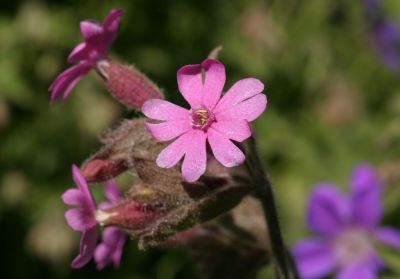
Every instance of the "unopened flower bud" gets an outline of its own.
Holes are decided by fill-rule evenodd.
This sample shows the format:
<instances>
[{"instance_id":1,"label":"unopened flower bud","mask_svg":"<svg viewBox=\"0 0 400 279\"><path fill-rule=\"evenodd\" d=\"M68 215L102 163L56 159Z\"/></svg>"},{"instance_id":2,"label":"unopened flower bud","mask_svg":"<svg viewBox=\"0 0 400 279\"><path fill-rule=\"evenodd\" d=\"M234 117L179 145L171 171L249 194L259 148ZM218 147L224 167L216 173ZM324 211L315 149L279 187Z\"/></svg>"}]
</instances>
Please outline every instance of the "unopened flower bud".
<instances>
[{"instance_id":1,"label":"unopened flower bud","mask_svg":"<svg viewBox=\"0 0 400 279\"><path fill-rule=\"evenodd\" d=\"M135 201L129 200L125 200L112 207L104 210L99 209L96 213L96 219L101 225L106 226L114 226L130 231L140 230L144 228L148 223L154 221L155 217L160 215L161 211L148 205L139 203Z\"/></svg>"},{"instance_id":2,"label":"unopened flower bud","mask_svg":"<svg viewBox=\"0 0 400 279\"><path fill-rule=\"evenodd\" d=\"M117 100L129 108L135 109L139 110L143 104L145 102L150 99L162 99L163 95L161 91L151 80L138 70L132 66L124 65L108 61L109 60L104 60L98 63L97 67L101 76L105 79L109 91Z\"/></svg>"},{"instance_id":3,"label":"unopened flower bud","mask_svg":"<svg viewBox=\"0 0 400 279\"><path fill-rule=\"evenodd\" d=\"M127 162L121 159L117 160L97 159L93 159L84 164L82 168L82 173L87 182L102 182L110 179L118 175L127 170L128 166Z\"/></svg>"},{"instance_id":4,"label":"unopened flower bud","mask_svg":"<svg viewBox=\"0 0 400 279\"><path fill-rule=\"evenodd\" d=\"M156 142L145 128L143 119L125 120L117 129L108 133L102 140L105 146L88 161L97 159L106 160L123 160L127 163L129 168L135 172L138 178L137 182L126 194L124 200L110 208L97 212L96 217L97 222L105 226L114 226L128 232L133 237L138 239L140 248L160 245L173 235L196 225L207 221L225 213L237 205L243 197L247 196L253 189L248 173L244 165L232 168L226 168L210 155L205 174L193 184L183 180L178 167L163 169L157 166L155 160L161 149L165 148L165 143Z\"/></svg>"}]
</instances>

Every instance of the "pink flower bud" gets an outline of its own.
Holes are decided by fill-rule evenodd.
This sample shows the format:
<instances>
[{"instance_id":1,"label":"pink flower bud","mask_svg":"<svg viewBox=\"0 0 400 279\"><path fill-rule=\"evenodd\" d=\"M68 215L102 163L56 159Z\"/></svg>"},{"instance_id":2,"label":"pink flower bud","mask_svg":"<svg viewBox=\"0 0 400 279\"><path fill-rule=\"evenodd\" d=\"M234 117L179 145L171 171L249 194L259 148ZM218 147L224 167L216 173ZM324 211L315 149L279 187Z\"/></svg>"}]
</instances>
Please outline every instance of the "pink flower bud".
<instances>
[{"instance_id":1,"label":"pink flower bud","mask_svg":"<svg viewBox=\"0 0 400 279\"><path fill-rule=\"evenodd\" d=\"M155 217L160 215L160 209L155 208L135 201L129 200L125 200L112 207L105 210L97 210L96 217L97 221L103 225L110 226L115 226L122 229L133 231L137 230L141 230L147 226L145 225L153 221L154 221Z\"/></svg>"},{"instance_id":2,"label":"pink flower bud","mask_svg":"<svg viewBox=\"0 0 400 279\"><path fill-rule=\"evenodd\" d=\"M164 98L160 89L148 78L142 73L132 66L124 65L104 60L98 63L98 70L105 80L110 93L120 102L129 108L140 109L144 102L150 99L160 99Z\"/></svg>"},{"instance_id":3,"label":"pink flower bud","mask_svg":"<svg viewBox=\"0 0 400 279\"><path fill-rule=\"evenodd\" d=\"M82 168L82 174L86 181L91 182L100 182L105 181L118 175L125 171L129 167L126 161L121 159L119 160L94 159L85 164Z\"/></svg>"}]
</instances>

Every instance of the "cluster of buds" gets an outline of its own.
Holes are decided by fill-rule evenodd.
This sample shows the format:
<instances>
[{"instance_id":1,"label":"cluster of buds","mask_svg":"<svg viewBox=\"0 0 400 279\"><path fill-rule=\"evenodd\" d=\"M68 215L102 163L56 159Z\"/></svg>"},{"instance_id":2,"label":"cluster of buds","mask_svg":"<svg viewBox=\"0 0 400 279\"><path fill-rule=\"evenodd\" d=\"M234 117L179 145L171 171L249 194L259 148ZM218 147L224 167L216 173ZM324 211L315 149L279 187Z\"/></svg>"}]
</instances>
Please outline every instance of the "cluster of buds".
<instances>
[{"instance_id":1,"label":"cluster of buds","mask_svg":"<svg viewBox=\"0 0 400 279\"><path fill-rule=\"evenodd\" d=\"M165 100L162 91L147 77L135 68L110 61L108 53L111 44L116 38L121 16L125 13L121 10L112 10L102 24L92 20L81 22L81 31L85 41L74 48L67 61L78 63L59 75L50 88L52 102L60 98L66 100L79 80L93 69L102 77L108 90L117 100L128 108L141 111L149 120L142 117L123 121L117 128L105 134L101 139L104 147L84 162L80 168L73 166L73 177L78 189L70 189L63 194L62 198L65 204L75 206L66 212L66 219L72 228L83 233L79 254L72 263L72 268L81 268L93 258L100 270L111 262L115 266L119 265L127 234L138 240L140 248L158 245L183 244L191 248L193 244L208 240L220 245L219 240L223 234L217 225L200 225L225 214L237 205L254 190L254 182L245 165L246 157L245 140L251 137L252 131L249 123L262 114L266 107L267 99L263 92L264 86L262 82L253 78L243 79L237 82L223 95L223 90L226 78L224 65L215 59L216 51L202 63L184 66L177 73L179 91L190 105L190 110L180 107ZM266 247L261 248L242 241L241 237L232 238L231 246L241 245L233 251L239 258L250 257L252 267L266 261ZM123 195L112 179L127 171L135 173L137 178L128 192ZM104 192L108 201L96 205L88 183L100 183L106 184ZM103 233L102 241L98 243L99 233L102 229ZM252 234L242 228L243 233ZM255 257L260 260L252 262Z\"/></svg>"}]
</instances>

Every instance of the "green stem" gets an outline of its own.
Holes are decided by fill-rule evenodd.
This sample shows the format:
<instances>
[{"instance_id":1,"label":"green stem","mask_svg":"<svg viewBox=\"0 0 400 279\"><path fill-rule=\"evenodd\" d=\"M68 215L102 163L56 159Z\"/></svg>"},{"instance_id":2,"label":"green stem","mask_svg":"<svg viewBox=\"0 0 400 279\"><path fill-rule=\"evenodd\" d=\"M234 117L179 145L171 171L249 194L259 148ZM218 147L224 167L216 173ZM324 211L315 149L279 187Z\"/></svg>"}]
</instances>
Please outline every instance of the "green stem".
<instances>
[{"instance_id":1,"label":"green stem","mask_svg":"<svg viewBox=\"0 0 400 279\"><path fill-rule=\"evenodd\" d=\"M251 138L249 141L249 149L247 153L248 157L246 164L249 171L256 185L256 195L262 204L268 230L268 238L270 241L272 255L272 259L274 263L277 274L277 278L282 279L298 279L299 277L295 266L286 248L283 240L274 197L271 183L263 169L262 164L257 152L256 147L255 139Z\"/></svg>"}]
</instances>

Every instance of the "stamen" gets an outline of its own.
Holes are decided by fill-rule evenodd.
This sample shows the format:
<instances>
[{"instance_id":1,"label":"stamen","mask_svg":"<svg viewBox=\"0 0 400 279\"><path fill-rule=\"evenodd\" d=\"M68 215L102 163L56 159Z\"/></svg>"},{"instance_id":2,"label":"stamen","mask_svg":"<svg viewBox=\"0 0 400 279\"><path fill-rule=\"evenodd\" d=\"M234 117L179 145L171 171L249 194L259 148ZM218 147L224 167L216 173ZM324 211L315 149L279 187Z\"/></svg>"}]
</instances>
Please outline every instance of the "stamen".
<instances>
[{"instance_id":1,"label":"stamen","mask_svg":"<svg viewBox=\"0 0 400 279\"><path fill-rule=\"evenodd\" d=\"M96 221L102 226L104 226L107 222L108 219L113 216L117 214L115 213L109 213L99 209L99 210L96 211L95 216Z\"/></svg>"},{"instance_id":2,"label":"stamen","mask_svg":"<svg viewBox=\"0 0 400 279\"><path fill-rule=\"evenodd\" d=\"M208 128L214 120L214 115L207 108L201 107L190 112L191 123L192 127L199 129L203 129L203 130Z\"/></svg>"}]
</instances>

